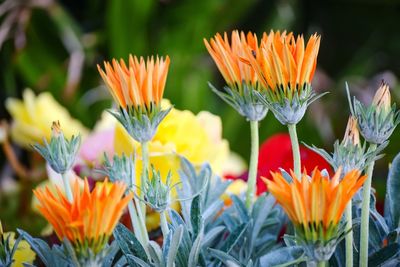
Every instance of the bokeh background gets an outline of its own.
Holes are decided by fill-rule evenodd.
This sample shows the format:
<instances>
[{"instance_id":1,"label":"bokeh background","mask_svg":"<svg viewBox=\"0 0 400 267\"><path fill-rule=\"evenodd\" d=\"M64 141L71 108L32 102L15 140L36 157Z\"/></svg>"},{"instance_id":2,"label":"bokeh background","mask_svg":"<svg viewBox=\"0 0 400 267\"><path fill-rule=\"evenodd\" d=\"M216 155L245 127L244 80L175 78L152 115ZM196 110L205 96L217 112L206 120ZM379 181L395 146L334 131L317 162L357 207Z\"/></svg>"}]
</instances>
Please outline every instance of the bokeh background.
<instances>
[{"instance_id":1,"label":"bokeh background","mask_svg":"<svg viewBox=\"0 0 400 267\"><path fill-rule=\"evenodd\" d=\"M207 84L208 80L221 89L225 83L203 45L203 38L210 38L216 33L236 29L255 32L260 35L265 31L284 29L308 36L316 31L322 35L317 71L314 80L314 90L331 92L312 105L298 129L299 139L308 144L314 144L331 151L334 140L343 136L349 112L345 91L345 81L349 84L352 94L369 103L383 78L391 85L393 100L400 100L399 86L397 80L400 74L400 36L398 28L400 20L400 1L350 0L346 1L244 0L203 0L199 1L179 0L97 0L75 1L40 0L3 0L0 4L0 103L1 118L11 119L3 104L8 97L19 97L27 86L37 93L48 91L88 128L92 128L103 110L111 106L111 99L98 74L96 64L112 58L127 58L129 53L146 56L157 54L171 56L171 63L165 94L178 109L188 109L196 113L202 110L207 110L222 117L223 136L229 140L231 149L247 159L249 152L249 127L244 119L212 93ZM374 181L380 198L383 194L388 165L400 148L400 130L396 130L387 149L385 158L378 162ZM273 134L286 131L270 113L261 125L260 133L261 142ZM0 213L13 203L1 197ZM4 154L0 153L0 161L3 174L8 165ZM15 146L19 156L23 162L27 152Z\"/></svg>"}]
</instances>

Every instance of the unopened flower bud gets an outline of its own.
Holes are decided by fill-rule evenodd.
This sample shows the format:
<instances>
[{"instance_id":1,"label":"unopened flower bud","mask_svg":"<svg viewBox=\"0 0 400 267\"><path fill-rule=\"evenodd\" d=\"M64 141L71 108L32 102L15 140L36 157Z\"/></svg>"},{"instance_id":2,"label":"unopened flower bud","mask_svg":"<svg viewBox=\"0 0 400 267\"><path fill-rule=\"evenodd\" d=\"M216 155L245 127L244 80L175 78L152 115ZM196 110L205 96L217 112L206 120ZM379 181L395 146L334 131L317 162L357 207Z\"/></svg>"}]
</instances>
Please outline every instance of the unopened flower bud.
<instances>
[{"instance_id":1,"label":"unopened flower bud","mask_svg":"<svg viewBox=\"0 0 400 267\"><path fill-rule=\"evenodd\" d=\"M33 145L33 148L46 159L46 160L54 171L60 174L64 174L71 169L80 146L81 140L81 136L72 136L70 140L66 139L61 130L60 123L58 122L53 122L51 129L52 129L52 135L49 144L45 138L44 141L44 145L37 144Z\"/></svg>"},{"instance_id":2,"label":"unopened flower bud","mask_svg":"<svg viewBox=\"0 0 400 267\"><path fill-rule=\"evenodd\" d=\"M342 143L343 146L353 145L358 146L360 145L360 135L357 124L357 120L355 117L351 116L348 121L348 122L345 133Z\"/></svg>"},{"instance_id":3,"label":"unopened flower bud","mask_svg":"<svg viewBox=\"0 0 400 267\"><path fill-rule=\"evenodd\" d=\"M52 134L53 137L57 137L61 135L59 134L62 134L60 123L59 121L53 121L51 128Z\"/></svg>"},{"instance_id":4,"label":"unopened flower bud","mask_svg":"<svg viewBox=\"0 0 400 267\"><path fill-rule=\"evenodd\" d=\"M386 115L389 111L390 113L391 105L391 97L389 87L387 83L383 81L381 85L375 94L372 104L373 105L378 109L378 112L384 112Z\"/></svg>"}]
</instances>

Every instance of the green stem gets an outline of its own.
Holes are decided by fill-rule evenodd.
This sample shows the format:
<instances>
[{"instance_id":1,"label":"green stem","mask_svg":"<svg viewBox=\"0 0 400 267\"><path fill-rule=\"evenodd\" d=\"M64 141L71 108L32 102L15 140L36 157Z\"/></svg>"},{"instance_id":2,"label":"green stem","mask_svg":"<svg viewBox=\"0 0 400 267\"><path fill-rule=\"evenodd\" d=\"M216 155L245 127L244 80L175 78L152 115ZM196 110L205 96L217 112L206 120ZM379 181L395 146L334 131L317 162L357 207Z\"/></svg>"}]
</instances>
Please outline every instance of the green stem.
<instances>
[{"instance_id":1,"label":"green stem","mask_svg":"<svg viewBox=\"0 0 400 267\"><path fill-rule=\"evenodd\" d=\"M370 202L371 187L372 181L372 177L374 166L374 160L367 166L367 178L364 183L363 190L361 220L360 248L360 267L368 267L368 256L369 224ZM370 150L371 152L376 150L376 144L370 144Z\"/></svg>"},{"instance_id":2,"label":"green stem","mask_svg":"<svg viewBox=\"0 0 400 267\"><path fill-rule=\"evenodd\" d=\"M73 201L73 194L72 192L70 183L66 174L67 173L63 173L61 174L65 190L65 191L68 201L72 203Z\"/></svg>"},{"instance_id":3,"label":"green stem","mask_svg":"<svg viewBox=\"0 0 400 267\"><path fill-rule=\"evenodd\" d=\"M144 189L147 183L149 167L149 157L148 142L143 142L145 143L141 143L142 153L142 165L141 184L141 188ZM143 215L144 214L145 216L146 212L146 205L143 201L140 206ZM144 193L142 189L140 192L140 195L143 199L144 197Z\"/></svg>"},{"instance_id":4,"label":"green stem","mask_svg":"<svg viewBox=\"0 0 400 267\"><path fill-rule=\"evenodd\" d=\"M249 168L248 181L248 186L246 196L246 207L249 209L252 205L255 194L256 185L257 173L258 158L259 148L258 124L258 122L256 121L250 121L251 139L251 151Z\"/></svg>"},{"instance_id":5,"label":"green stem","mask_svg":"<svg viewBox=\"0 0 400 267\"><path fill-rule=\"evenodd\" d=\"M328 261L319 261L317 265L319 267L325 267L327 262Z\"/></svg>"},{"instance_id":6,"label":"green stem","mask_svg":"<svg viewBox=\"0 0 400 267\"><path fill-rule=\"evenodd\" d=\"M352 200L350 200L346 208L345 214L346 218L346 231L349 231L345 238L346 256L346 267L353 267L353 232L349 229L352 229Z\"/></svg>"},{"instance_id":7,"label":"green stem","mask_svg":"<svg viewBox=\"0 0 400 267\"><path fill-rule=\"evenodd\" d=\"M163 234L164 240L166 239L169 232L169 230L167 221L166 216L166 211L162 211L160 214L161 229Z\"/></svg>"},{"instance_id":8,"label":"green stem","mask_svg":"<svg viewBox=\"0 0 400 267\"><path fill-rule=\"evenodd\" d=\"M294 167L294 172L298 180L299 179L300 181L301 177L301 162L299 144L296 129L296 124L289 124L288 127L288 129L291 141L293 155Z\"/></svg>"}]
</instances>

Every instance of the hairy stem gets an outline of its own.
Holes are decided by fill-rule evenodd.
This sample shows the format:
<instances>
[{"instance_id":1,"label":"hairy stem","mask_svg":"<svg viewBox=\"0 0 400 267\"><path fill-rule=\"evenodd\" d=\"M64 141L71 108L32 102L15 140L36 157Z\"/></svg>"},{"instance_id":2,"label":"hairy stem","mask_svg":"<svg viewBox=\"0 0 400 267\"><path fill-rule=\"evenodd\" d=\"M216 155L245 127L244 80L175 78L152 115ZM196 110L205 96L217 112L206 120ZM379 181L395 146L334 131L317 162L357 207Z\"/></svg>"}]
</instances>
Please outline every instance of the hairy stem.
<instances>
[{"instance_id":1,"label":"hairy stem","mask_svg":"<svg viewBox=\"0 0 400 267\"><path fill-rule=\"evenodd\" d=\"M163 234L164 240L166 239L169 232L168 224L167 222L166 215L166 211L162 211L160 214L160 218L161 228Z\"/></svg>"},{"instance_id":2,"label":"hairy stem","mask_svg":"<svg viewBox=\"0 0 400 267\"><path fill-rule=\"evenodd\" d=\"M247 183L248 185L246 196L246 208L250 208L252 204L254 199L256 186L257 172L258 159L259 147L258 124L258 121L250 121L251 139L251 151L249 168L248 181Z\"/></svg>"},{"instance_id":3,"label":"hairy stem","mask_svg":"<svg viewBox=\"0 0 400 267\"><path fill-rule=\"evenodd\" d=\"M70 183L66 174L67 173L63 173L61 174L65 190L66 195L69 202L73 202L73 194L72 192Z\"/></svg>"},{"instance_id":4,"label":"hairy stem","mask_svg":"<svg viewBox=\"0 0 400 267\"><path fill-rule=\"evenodd\" d=\"M289 124L288 127L292 148L294 165L294 172L297 178L297 179L301 179L301 162L299 145L296 128L296 124Z\"/></svg>"},{"instance_id":5,"label":"hairy stem","mask_svg":"<svg viewBox=\"0 0 400 267\"><path fill-rule=\"evenodd\" d=\"M353 267L353 232L349 230L352 229L352 201L351 199L347 205L345 213L346 219L346 231L349 231L345 238L346 256L346 267Z\"/></svg>"},{"instance_id":6,"label":"hairy stem","mask_svg":"<svg viewBox=\"0 0 400 267\"><path fill-rule=\"evenodd\" d=\"M361 220L360 248L360 267L368 267L368 251L369 229L369 224L370 202L371 187L372 181L372 177L374 166L374 160L367 166L367 178L364 184L363 188ZM376 150L376 144L370 144L370 151Z\"/></svg>"}]
</instances>

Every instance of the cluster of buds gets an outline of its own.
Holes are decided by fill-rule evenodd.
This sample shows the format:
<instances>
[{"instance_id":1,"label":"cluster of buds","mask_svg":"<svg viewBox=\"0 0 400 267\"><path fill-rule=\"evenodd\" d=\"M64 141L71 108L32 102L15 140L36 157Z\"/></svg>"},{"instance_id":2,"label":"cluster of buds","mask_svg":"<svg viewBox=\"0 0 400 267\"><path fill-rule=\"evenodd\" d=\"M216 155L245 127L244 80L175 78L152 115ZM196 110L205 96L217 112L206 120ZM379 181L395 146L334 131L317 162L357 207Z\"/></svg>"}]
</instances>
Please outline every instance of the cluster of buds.
<instances>
[{"instance_id":1,"label":"cluster of buds","mask_svg":"<svg viewBox=\"0 0 400 267\"><path fill-rule=\"evenodd\" d=\"M170 207L171 201L171 193L172 189L176 186L176 184L171 186L171 173L169 172L166 178L166 182L164 184L162 181L160 172L155 170L152 166L152 177L145 182L147 183L141 187L144 193L144 202L148 205L154 210L159 213L166 211Z\"/></svg>"},{"instance_id":2,"label":"cluster of buds","mask_svg":"<svg viewBox=\"0 0 400 267\"><path fill-rule=\"evenodd\" d=\"M149 142L156 133L158 126L172 108L163 110L161 104L170 61L168 55L165 59L157 57L155 61L152 56L145 61L142 57L139 59L130 55L128 67L122 58L119 63L114 59L111 64L108 62L104 62L104 67L105 71L98 66L100 74L114 99L119 106L119 110L110 110L110 113L121 123L132 138L141 143Z\"/></svg>"},{"instance_id":3,"label":"cluster of buds","mask_svg":"<svg viewBox=\"0 0 400 267\"><path fill-rule=\"evenodd\" d=\"M370 143L379 145L386 143L396 127L400 122L400 111L396 109L396 104L391 105L391 98L388 84L382 82L374 97L371 105L367 106L364 105L354 97L352 104L349 98L352 115L357 118L360 131L365 140Z\"/></svg>"},{"instance_id":4,"label":"cluster of buds","mask_svg":"<svg viewBox=\"0 0 400 267\"><path fill-rule=\"evenodd\" d=\"M314 146L309 148L319 154L336 170L342 168L344 174L354 169L359 169L357 170L363 171L368 164L373 160L376 160L376 156L384 147L380 145L379 149L372 152L366 150L366 146L361 144L360 139L360 135L357 123L357 119L351 116L348 121L347 127L343 138L340 143L338 139L334 144L334 149L332 154L330 154L323 149L318 148Z\"/></svg>"},{"instance_id":5,"label":"cluster of buds","mask_svg":"<svg viewBox=\"0 0 400 267\"><path fill-rule=\"evenodd\" d=\"M49 144L45 138L43 141L45 145L36 144L32 146L38 153L42 155L49 164L54 171L60 174L64 174L72 168L74 162L81 143L81 139L80 135L76 136L72 136L70 140L66 139L61 129L59 122L53 122L51 129L52 129L52 135Z\"/></svg>"},{"instance_id":6,"label":"cluster of buds","mask_svg":"<svg viewBox=\"0 0 400 267\"><path fill-rule=\"evenodd\" d=\"M128 187L128 189L133 189L136 181L135 160L133 156L129 156L129 157L124 154L120 157L116 155L113 157L112 161L108 158L106 154L104 154L104 162L103 169L97 171L103 174L110 179L111 182L123 181Z\"/></svg>"},{"instance_id":7,"label":"cluster of buds","mask_svg":"<svg viewBox=\"0 0 400 267\"><path fill-rule=\"evenodd\" d=\"M360 171L356 170L351 171L343 175L340 167L331 179L316 168L310 177L304 172L300 180L292 173L290 178L292 182L287 181L281 173L272 173L272 180L264 179L271 194L276 198L277 202L281 205L296 229L296 235L295 240L304 247L310 260L319 262L329 260L337 245L345 236L345 227L340 222L344 211L347 204L362 185L367 177L365 176L360 177Z\"/></svg>"}]
</instances>

